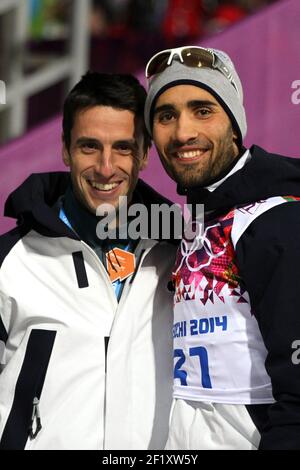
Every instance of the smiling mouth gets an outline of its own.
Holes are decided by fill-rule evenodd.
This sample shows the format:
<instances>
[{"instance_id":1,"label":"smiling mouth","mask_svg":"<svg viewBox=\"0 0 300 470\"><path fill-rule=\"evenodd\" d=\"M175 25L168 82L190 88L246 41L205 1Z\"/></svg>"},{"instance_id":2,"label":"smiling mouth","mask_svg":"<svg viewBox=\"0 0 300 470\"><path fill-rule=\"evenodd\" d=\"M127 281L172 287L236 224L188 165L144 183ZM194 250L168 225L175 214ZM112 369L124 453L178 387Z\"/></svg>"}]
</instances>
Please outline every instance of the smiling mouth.
<instances>
[{"instance_id":1,"label":"smiling mouth","mask_svg":"<svg viewBox=\"0 0 300 470\"><path fill-rule=\"evenodd\" d=\"M177 152L176 155L177 159L184 161L191 161L196 160L201 157L206 153L208 149L204 149L202 150L193 150Z\"/></svg>"},{"instance_id":2,"label":"smiling mouth","mask_svg":"<svg viewBox=\"0 0 300 470\"><path fill-rule=\"evenodd\" d=\"M89 184L92 188L102 192L108 192L112 191L118 187L122 182L117 182L105 184L99 183L93 181L87 180Z\"/></svg>"}]
</instances>

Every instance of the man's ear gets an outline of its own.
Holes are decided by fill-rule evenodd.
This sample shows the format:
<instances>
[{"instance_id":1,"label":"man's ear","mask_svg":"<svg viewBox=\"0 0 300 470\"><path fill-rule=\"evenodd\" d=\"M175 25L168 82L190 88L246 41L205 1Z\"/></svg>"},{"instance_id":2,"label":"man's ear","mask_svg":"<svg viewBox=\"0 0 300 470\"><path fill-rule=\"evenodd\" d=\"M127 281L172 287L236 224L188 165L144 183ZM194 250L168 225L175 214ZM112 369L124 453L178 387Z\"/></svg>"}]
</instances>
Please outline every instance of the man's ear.
<instances>
[{"instance_id":1,"label":"man's ear","mask_svg":"<svg viewBox=\"0 0 300 470\"><path fill-rule=\"evenodd\" d=\"M65 142L64 136L62 133L62 159L65 165L68 167L70 166L70 155Z\"/></svg>"},{"instance_id":2,"label":"man's ear","mask_svg":"<svg viewBox=\"0 0 300 470\"><path fill-rule=\"evenodd\" d=\"M237 155L238 155L240 150L239 147L239 139L237 131L234 128L233 130L233 143L236 149L236 151L235 149Z\"/></svg>"},{"instance_id":3,"label":"man's ear","mask_svg":"<svg viewBox=\"0 0 300 470\"><path fill-rule=\"evenodd\" d=\"M233 138L235 142L238 140L238 135L237 131L234 127L232 128L233 134Z\"/></svg>"},{"instance_id":4,"label":"man's ear","mask_svg":"<svg viewBox=\"0 0 300 470\"><path fill-rule=\"evenodd\" d=\"M143 156L140 162L139 170L141 171L145 169L146 168L148 164L149 154L149 150L147 150L145 154Z\"/></svg>"}]
</instances>

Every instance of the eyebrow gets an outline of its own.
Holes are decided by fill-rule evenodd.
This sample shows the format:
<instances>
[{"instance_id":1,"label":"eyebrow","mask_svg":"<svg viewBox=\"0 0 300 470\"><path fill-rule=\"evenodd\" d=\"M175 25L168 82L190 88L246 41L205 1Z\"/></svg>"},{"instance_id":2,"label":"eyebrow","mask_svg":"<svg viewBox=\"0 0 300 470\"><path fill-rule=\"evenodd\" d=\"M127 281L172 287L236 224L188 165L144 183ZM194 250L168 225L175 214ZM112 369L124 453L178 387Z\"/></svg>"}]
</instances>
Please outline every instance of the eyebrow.
<instances>
[{"instance_id":1,"label":"eyebrow","mask_svg":"<svg viewBox=\"0 0 300 470\"><path fill-rule=\"evenodd\" d=\"M218 105L218 104L212 101L208 100L192 100L188 102L187 105L190 108L192 108L200 106L204 106L217 107Z\"/></svg>"},{"instance_id":2,"label":"eyebrow","mask_svg":"<svg viewBox=\"0 0 300 470\"><path fill-rule=\"evenodd\" d=\"M154 116L159 113L164 111L168 111L175 110L175 107L173 105L169 104L165 104L160 106L159 106L154 109Z\"/></svg>"},{"instance_id":3,"label":"eyebrow","mask_svg":"<svg viewBox=\"0 0 300 470\"><path fill-rule=\"evenodd\" d=\"M137 147L137 143L136 139L124 139L122 140L118 140L113 142L113 146L128 145L132 147Z\"/></svg>"},{"instance_id":4,"label":"eyebrow","mask_svg":"<svg viewBox=\"0 0 300 470\"><path fill-rule=\"evenodd\" d=\"M76 142L76 146L79 146L89 144L93 144L96 146L101 147L102 145L101 140L100 142L97 138L81 136L83 137L78 138ZM117 140L113 142L113 147L119 147L117 146L127 145L133 148L134 149L138 148L138 145L136 139L132 138L134 139L125 139Z\"/></svg>"},{"instance_id":5,"label":"eyebrow","mask_svg":"<svg viewBox=\"0 0 300 470\"><path fill-rule=\"evenodd\" d=\"M99 140L95 139L97 138L86 137L84 136L77 139L76 144L78 146L89 143L89 144L93 144L98 145L100 144Z\"/></svg>"},{"instance_id":6,"label":"eyebrow","mask_svg":"<svg viewBox=\"0 0 300 470\"><path fill-rule=\"evenodd\" d=\"M208 100L192 100L187 102L187 107L191 109L196 107L205 106L216 107L219 105L218 104L212 101ZM167 103L162 105L155 108L154 111L154 115L164 111L171 111L176 110L176 108L173 104L169 104Z\"/></svg>"}]
</instances>

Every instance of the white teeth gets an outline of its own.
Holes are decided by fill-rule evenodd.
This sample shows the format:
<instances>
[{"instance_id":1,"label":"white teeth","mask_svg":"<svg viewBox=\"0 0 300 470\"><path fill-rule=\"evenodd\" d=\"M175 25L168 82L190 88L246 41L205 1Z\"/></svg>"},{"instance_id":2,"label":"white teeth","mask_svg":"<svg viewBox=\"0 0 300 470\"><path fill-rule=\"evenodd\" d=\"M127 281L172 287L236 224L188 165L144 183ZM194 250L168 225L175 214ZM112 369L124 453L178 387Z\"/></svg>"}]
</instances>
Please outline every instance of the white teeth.
<instances>
[{"instance_id":1,"label":"white teeth","mask_svg":"<svg viewBox=\"0 0 300 470\"><path fill-rule=\"evenodd\" d=\"M203 150L193 150L195 151L179 152L178 153L178 157L181 159L185 159L194 158L202 155L205 151Z\"/></svg>"},{"instance_id":2,"label":"white teeth","mask_svg":"<svg viewBox=\"0 0 300 470\"><path fill-rule=\"evenodd\" d=\"M120 184L118 183L106 184L102 184L91 181L90 184L91 182L92 187L93 187L99 190L105 191L109 191L114 189Z\"/></svg>"}]
</instances>

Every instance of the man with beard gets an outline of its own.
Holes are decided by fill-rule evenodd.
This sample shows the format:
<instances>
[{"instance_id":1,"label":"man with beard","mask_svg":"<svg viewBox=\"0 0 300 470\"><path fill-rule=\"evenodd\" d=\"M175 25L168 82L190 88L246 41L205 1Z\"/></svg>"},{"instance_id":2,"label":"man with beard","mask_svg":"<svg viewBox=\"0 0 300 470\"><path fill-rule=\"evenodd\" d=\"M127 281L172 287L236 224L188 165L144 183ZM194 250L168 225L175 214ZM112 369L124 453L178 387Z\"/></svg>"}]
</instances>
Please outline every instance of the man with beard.
<instances>
[{"instance_id":1,"label":"man with beard","mask_svg":"<svg viewBox=\"0 0 300 470\"><path fill-rule=\"evenodd\" d=\"M150 85L145 110L146 125L154 140L162 163L168 175L178 183L179 193L186 194L189 204L204 204L205 217L204 227L191 243L183 238L173 273L174 295L174 404L171 418L167 449L300 449L300 381L298 352L300 335L299 309L300 269L295 261L300 254L300 166L297 160L271 154L256 146L247 149L242 145L247 129L241 82L230 58L222 51L197 47L184 47L157 53L149 62L145 71Z\"/></svg>"},{"instance_id":2,"label":"man with beard","mask_svg":"<svg viewBox=\"0 0 300 470\"><path fill-rule=\"evenodd\" d=\"M145 90L133 76L89 73L72 90L65 101L63 121L63 161L71 171L32 175L8 198L5 214L18 219L18 228L0 237L0 372L0 449L52 450L163 449L168 435L168 421L172 398L172 294L166 289L177 248L168 240L135 237L120 215L120 198L126 198L129 207L136 203L143 204L151 213L151 205L167 201L139 179L139 173L146 165L150 140L144 124ZM112 217L107 237L99 238L97 208L104 208Z\"/></svg>"}]
</instances>

